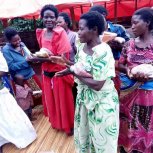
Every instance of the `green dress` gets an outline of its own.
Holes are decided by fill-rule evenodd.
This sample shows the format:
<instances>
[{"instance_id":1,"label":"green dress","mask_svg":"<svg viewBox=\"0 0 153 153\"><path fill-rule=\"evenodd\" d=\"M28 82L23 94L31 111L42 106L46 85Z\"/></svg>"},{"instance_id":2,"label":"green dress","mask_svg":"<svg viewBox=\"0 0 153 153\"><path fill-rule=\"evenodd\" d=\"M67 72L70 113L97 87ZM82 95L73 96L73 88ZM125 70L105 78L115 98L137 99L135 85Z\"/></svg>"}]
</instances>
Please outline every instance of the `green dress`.
<instances>
[{"instance_id":1,"label":"green dress","mask_svg":"<svg viewBox=\"0 0 153 153\"><path fill-rule=\"evenodd\" d=\"M83 50L84 44L78 45L78 52L76 56L76 62L82 62L86 70L92 74L94 80L100 81L105 80L105 83L100 91L96 91L90 88L86 85L81 82L80 80L76 79L78 86L78 92L76 102L75 120L74 131L74 136L77 153L117 153L117 145L119 129L119 106L118 95L113 82L111 78L115 76L115 63L110 47L105 43L101 43L92 49L94 52L92 56L86 54Z\"/></svg>"}]
</instances>

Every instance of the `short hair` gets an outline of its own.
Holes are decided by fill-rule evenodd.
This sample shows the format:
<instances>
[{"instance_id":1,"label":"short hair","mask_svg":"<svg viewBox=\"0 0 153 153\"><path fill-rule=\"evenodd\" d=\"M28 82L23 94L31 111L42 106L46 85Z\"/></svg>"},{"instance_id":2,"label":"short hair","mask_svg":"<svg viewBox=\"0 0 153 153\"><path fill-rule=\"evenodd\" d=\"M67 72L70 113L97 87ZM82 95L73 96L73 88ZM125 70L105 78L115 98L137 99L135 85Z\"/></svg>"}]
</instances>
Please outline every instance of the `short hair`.
<instances>
[{"instance_id":1,"label":"short hair","mask_svg":"<svg viewBox=\"0 0 153 153\"><path fill-rule=\"evenodd\" d=\"M44 15L44 13L47 9L48 10L49 10L55 13L55 16L57 19L58 15L58 9L53 5L48 4L48 5L43 6L43 9L42 7L40 14L42 19Z\"/></svg>"},{"instance_id":2,"label":"short hair","mask_svg":"<svg viewBox=\"0 0 153 153\"><path fill-rule=\"evenodd\" d=\"M60 14L59 12L59 16L63 17L68 26L69 29L71 26L71 20L68 14L64 12L61 12Z\"/></svg>"},{"instance_id":3,"label":"short hair","mask_svg":"<svg viewBox=\"0 0 153 153\"><path fill-rule=\"evenodd\" d=\"M108 12L105 7L104 7L100 5L95 5L91 7L89 11L96 11L102 15L104 15L104 13L105 13L107 17L108 13Z\"/></svg>"},{"instance_id":4,"label":"short hair","mask_svg":"<svg viewBox=\"0 0 153 153\"><path fill-rule=\"evenodd\" d=\"M81 16L80 19L83 19L87 21L87 27L90 29L94 29L92 28L97 27L98 32L98 36L99 35L103 34L101 33L104 32L105 28L105 24L104 17L99 13L95 11L91 11L91 12L86 13Z\"/></svg>"},{"instance_id":5,"label":"short hair","mask_svg":"<svg viewBox=\"0 0 153 153\"><path fill-rule=\"evenodd\" d=\"M12 38L13 37L18 34L17 30L15 28L11 27L7 27L4 31L4 35L7 40L10 41Z\"/></svg>"},{"instance_id":6,"label":"short hair","mask_svg":"<svg viewBox=\"0 0 153 153\"><path fill-rule=\"evenodd\" d=\"M139 15L140 16L140 20L141 19L145 22L149 23L149 28L148 26L149 30L153 30L153 12L151 8L147 7L144 8L138 9L139 10L135 11L133 15Z\"/></svg>"}]
</instances>

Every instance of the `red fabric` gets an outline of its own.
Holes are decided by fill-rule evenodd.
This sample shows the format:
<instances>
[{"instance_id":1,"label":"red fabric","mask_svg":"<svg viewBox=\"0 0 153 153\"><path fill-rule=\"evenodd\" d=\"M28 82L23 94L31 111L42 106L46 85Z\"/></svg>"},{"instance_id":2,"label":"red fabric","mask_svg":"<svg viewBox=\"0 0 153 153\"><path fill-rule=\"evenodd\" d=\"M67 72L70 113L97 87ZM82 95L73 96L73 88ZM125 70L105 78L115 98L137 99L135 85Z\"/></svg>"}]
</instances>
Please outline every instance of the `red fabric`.
<instances>
[{"instance_id":1,"label":"red fabric","mask_svg":"<svg viewBox=\"0 0 153 153\"><path fill-rule=\"evenodd\" d=\"M116 75L113 79L115 87L118 93L119 96L120 94L120 88L121 84L119 76L119 72L117 71L115 71Z\"/></svg>"},{"instance_id":2,"label":"red fabric","mask_svg":"<svg viewBox=\"0 0 153 153\"><path fill-rule=\"evenodd\" d=\"M69 133L73 127L74 121L74 104L73 99L72 88L74 80L73 81L73 76L70 75L62 77L56 77L50 78L46 76L42 75L42 82L43 98L44 112L46 116L48 116L53 128L63 130L67 133ZM37 39L40 46L48 49L51 50L54 55L60 55L64 53L67 53L67 58L69 55L69 53L71 49L70 43L67 36L66 32L62 28L58 27L53 30L53 33L52 40L47 40L44 36L45 30L40 30L40 29L36 31ZM66 68L62 66L57 64L49 63L48 64L47 62L42 64L42 71L53 72L59 71Z\"/></svg>"},{"instance_id":3,"label":"red fabric","mask_svg":"<svg viewBox=\"0 0 153 153\"><path fill-rule=\"evenodd\" d=\"M118 60L115 60L115 72L116 76L113 78L114 84L119 96L120 96L120 89L121 85L120 76L119 78L120 73L118 69Z\"/></svg>"},{"instance_id":4,"label":"red fabric","mask_svg":"<svg viewBox=\"0 0 153 153\"><path fill-rule=\"evenodd\" d=\"M116 0L118 1L117 4L117 16L116 16L117 18L124 17L128 17L132 16L133 12L134 14L135 8L135 4L136 0ZM103 6L106 6L106 10L107 9L109 13L108 12L108 17L106 18L113 20L114 20L115 16L115 5L114 0L111 0L105 3L106 2L100 2L94 3L95 5L99 4ZM74 20L75 20L79 21L81 14L82 16L82 10L84 14L85 13L88 12L91 6L90 4L86 5L79 5L82 7L80 7L76 5L72 6L74 7L74 12L75 12L74 16ZM137 9L144 7L149 7L153 6L153 0L138 0L137 3ZM71 5L67 4L63 5L65 4L57 6L60 11L65 12L66 12L70 15L71 15L70 8L69 10L70 6Z\"/></svg>"},{"instance_id":5,"label":"red fabric","mask_svg":"<svg viewBox=\"0 0 153 153\"><path fill-rule=\"evenodd\" d=\"M69 0L65 1L49 0L45 1L37 0L29 0L23 1L17 0L9 1L11 0L1 0L0 11L0 18L2 19L18 17L30 18L32 19L33 17L38 18L40 13L41 8L45 5L51 3L57 7L60 11L67 12L71 15L70 8L74 8L74 12L75 12L73 20L79 20L83 10L83 13L87 12L90 9L91 5L87 0L76 1ZM136 0L117 0L117 17L123 17L130 16L134 13L135 9L135 4ZM105 4L107 11L108 9L109 14L108 18L114 19L115 1L113 0L106 0L106 2L102 0L92 0L93 4L95 5L99 4L104 6ZM138 0L137 3L137 8L148 7L149 7L153 6L153 1L151 0ZM85 2L87 3L82 3Z\"/></svg>"}]
</instances>

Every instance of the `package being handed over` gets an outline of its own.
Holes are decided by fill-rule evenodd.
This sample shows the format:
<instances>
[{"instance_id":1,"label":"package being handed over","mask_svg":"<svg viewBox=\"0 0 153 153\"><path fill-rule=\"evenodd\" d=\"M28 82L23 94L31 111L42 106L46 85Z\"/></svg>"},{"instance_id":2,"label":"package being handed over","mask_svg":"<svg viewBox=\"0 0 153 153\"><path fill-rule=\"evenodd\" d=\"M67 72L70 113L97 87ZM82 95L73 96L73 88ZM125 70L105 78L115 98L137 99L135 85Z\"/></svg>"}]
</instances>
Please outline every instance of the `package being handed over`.
<instances>
[{"instance_id":1,"label":"package being handed over","mask_svg":"<svg viewBox=\"0 0 153 153\"><path fill-rule=\"evenodd\" d=\"M51 55L53 55L51 51L45 48L41 48L40 51L36 52L34 55L41 58L47 58Z\"/></svg>"}]
</instances>

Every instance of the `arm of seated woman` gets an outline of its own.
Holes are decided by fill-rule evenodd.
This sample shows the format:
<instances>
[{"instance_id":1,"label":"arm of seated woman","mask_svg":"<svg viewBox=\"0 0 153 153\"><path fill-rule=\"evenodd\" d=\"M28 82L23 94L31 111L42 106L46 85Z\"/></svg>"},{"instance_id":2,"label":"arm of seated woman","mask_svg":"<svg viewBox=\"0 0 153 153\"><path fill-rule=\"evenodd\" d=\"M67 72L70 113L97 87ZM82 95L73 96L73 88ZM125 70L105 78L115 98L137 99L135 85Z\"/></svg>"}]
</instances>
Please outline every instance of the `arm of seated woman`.
<instances>
[{"instance_id":1,"label":"arm of seated woman","mask_svg":"<svg viewBox=\"0 0 153 153\"><path fill-rule=\"evenodd\" d=\"M0 71L0 77L7 75L9 72L6 72Z\"/></svg>"}]
</instances>

